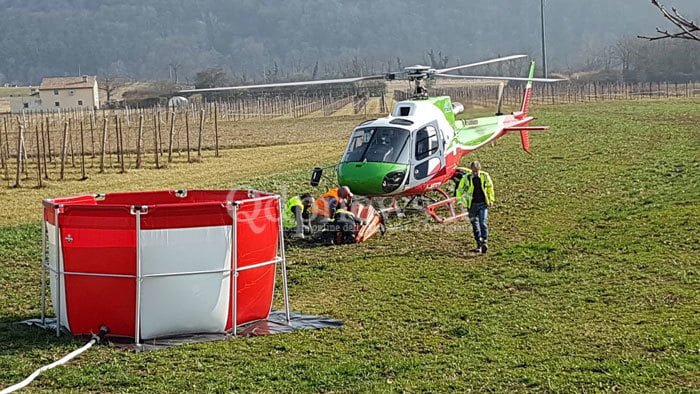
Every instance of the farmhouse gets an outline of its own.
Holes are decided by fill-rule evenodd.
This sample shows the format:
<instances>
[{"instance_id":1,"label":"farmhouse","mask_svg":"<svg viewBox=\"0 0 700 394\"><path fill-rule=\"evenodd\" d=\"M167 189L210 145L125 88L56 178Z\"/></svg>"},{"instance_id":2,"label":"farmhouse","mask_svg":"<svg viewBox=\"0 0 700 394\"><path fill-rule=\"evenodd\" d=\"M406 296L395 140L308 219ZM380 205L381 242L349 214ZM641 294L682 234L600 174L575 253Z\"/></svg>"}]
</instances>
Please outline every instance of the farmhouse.
<instances>
[{"instance_id":1,"label":"farmhouse","mask_svg":"<svg viewBox=\"0 0 700 394\"><path fill-rule=\"evenodd\" d=\"M44 110L56 110L70 108L99 108L99 96L97 80L95 76L90 76L84 75L75 77L44 77L39 88L39 97L41 101L41 108Z\"/></svg>"},{"instance_id":2,"label":"farmhouse","mask_svg":"<svg viewBox=\"0 0 700 394\"><path fill-rule=\"evenodd\" d=\"M99 109L99 97L97 80L95 76L84 75L72 77L45 77L38 88L29 86L17 87L0 87L0 113L20 113L24 111L57 111L67 109Z\"/></svg>"}]
</instances>

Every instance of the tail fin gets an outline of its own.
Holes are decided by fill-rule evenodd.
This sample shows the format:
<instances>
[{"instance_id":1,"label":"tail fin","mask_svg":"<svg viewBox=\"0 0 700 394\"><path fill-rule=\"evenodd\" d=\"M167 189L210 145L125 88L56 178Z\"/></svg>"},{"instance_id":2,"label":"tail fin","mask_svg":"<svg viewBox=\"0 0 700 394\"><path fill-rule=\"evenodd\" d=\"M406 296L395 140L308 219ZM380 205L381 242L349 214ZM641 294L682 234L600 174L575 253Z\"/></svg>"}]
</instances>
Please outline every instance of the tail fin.
<instances>
[{"instance_id":1,"label":"tail fin","mask_svg":"<svg viewBox=\"0 0 700 394\"><path fill-rule=\"evenodd\" d=\"M530 66L528 81L524 93L521 110L513 113L513 117L516 119L514 126L504 128L503 131L508 133L513 132L520 132L522 147L527 153L530 153L530 142L529 133L532 131L544 131L548 130L548 126L529 126L529 123L536 118L529 116L528 115L535 71L535 62L533 61ZM550 82L555 80L542 79L538 78L537 81L543 81Z\"/></svg>"},{"instance_id":2,"label":"tail fin","mask_svg":"<svg viewBox=\"0 0 700 394\"><path fill-rule=\"evenodd\" d=\"M534 78L535 70L535 63L533 60L530 65L529 75L528 77L529 81L527 83L524 93L521 109L519 113L520 116L523 117L527 115L529 111L529 108L532 91L532 79Z\"/></svg>"},{"instance_id":3,"label":"tail fin","mask_svg":"<svg viewBox=\"0 0 700 394\"><path fill-rule=\"evenodd\" d=\"M534 77L535 69L535 63L533 60L530 65L528 80L524 93L521 109L519 114L521 118L523 118L528 115L530 103L532 92L532 78ZM520 130L520 134L522 146L523 150L530 154L530 149L529 130Z\"/></svg>"},{"instance_id":4,"label":"tail fin","mask_svg":"<svg viewBox=\"0 0 700 394\"><path fill-rule=\"evenodd\" d=\"M530 146L529 131L525 130L521 130L520 132L522 147L525 152L530 153L531 153L530 148Z\"/></svg>"}]
</instances>

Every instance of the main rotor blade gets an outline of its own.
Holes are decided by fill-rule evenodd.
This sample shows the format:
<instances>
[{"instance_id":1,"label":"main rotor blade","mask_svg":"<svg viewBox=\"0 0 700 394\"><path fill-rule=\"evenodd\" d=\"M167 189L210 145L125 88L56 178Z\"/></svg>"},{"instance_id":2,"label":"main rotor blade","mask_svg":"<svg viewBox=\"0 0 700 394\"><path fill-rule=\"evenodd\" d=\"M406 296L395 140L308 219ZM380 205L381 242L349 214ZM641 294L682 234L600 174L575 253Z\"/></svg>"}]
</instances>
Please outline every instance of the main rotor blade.
<instances>
[{"instance_id":1,"label":"main rotor blade","mask_svg":"<svg viewBox=\"0 0 700 394\"><path fill-rule=\"evenodd\" d=\"M218 92L237 90L282 87L315 85L351 83L367 80L380 79L384 79L386 75L382 74L383 75L376 75L360 77L337 79L306 81L281 83L235 86L210 88L181 90L177 92L182 94L193 93Z\"/></svg>"},{"instance_id":2,"label":"main rotor blade","mask_svg":"<svg viewBox=\"0 0 700 394\"><path fill-rule=\"evenodd\" d=\"M488 64L518 59L528 57L527 55L513 55L474 63L436 70L436 74L441 74L447 72L456 70Z\"/></svg>"},{"instance_id":3,"label":"main rotor blade","mask_svg":"<svg viewBox=\"0 0 700 394\"><path fill-rule=\"evenodd\" d=\"M458 75L440 74L436 74L435 77L451 79L460 79L483 80L494 80L515 81L519 81L548 82L555 82L564 81L568 79L535 78L519 77L508 77L486 76L480 76Z\"/></svg>"}]
</instances>

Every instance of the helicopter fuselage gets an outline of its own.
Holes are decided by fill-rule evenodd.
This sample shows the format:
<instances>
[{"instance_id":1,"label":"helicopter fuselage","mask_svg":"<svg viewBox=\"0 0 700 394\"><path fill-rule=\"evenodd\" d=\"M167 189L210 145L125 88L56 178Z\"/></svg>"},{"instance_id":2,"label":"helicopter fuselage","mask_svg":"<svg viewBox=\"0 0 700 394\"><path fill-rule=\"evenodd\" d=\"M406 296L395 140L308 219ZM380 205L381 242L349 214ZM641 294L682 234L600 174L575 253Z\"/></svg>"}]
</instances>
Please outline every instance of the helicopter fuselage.
<instances>
[{"instance_id":1,"label":"helicopter fuselage","mask_svg":"<svg viewBox=\"0 0 700 394\"><path fill-rule=\"evenodd\" d=\"M449 96L397 102L390 116L361 123L354 130L345 153L338 166L338 179L340 185L349 187L354 193L368 197L406 195L418 195L439 188L453 177L463 156L502 136L508 127L527 125L531 117L518 118L516 114L461 120L456 120L455 116L462 105L453 105Z\"/></svg>"}]
</instances>

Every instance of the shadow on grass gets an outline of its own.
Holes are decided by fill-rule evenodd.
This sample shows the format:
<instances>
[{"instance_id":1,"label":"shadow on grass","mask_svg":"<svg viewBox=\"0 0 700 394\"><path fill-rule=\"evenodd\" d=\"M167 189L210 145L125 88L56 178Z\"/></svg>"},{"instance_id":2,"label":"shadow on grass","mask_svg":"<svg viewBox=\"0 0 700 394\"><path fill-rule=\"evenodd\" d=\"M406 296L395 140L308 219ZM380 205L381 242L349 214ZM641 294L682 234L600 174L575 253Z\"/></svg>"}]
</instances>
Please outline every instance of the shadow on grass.
<instances>
[{"instance_id":1,"label":"shadow on grass","mask_svg":"<svg viewBox=\"0 0 700 394\"><path fill-rule=\"evenodd\" d=\"M305 240L285 240L285 247L292 249L304 249L306 250L327 248L334 245L326 243L319 240L318 241L314 240L309 240L303 239Z\"/></svg>"},{"instance_id":2,"label":"shadow on grass","mask_svg":"<svg viewBox=\"0 0 700 394\"><path fill-rule=\"evenodd\" d=\"M76 338L64 333L60 337L56 337L55 331L45 329L20 323L22 321L39 317L26 315L22 316L15 315L0 318L0 357L29 353L36 350L45 350L71 344L79 344L84 341L80 338Z\"/></svg>"}]
</instances>

